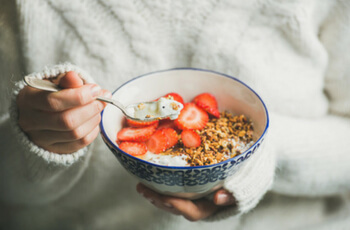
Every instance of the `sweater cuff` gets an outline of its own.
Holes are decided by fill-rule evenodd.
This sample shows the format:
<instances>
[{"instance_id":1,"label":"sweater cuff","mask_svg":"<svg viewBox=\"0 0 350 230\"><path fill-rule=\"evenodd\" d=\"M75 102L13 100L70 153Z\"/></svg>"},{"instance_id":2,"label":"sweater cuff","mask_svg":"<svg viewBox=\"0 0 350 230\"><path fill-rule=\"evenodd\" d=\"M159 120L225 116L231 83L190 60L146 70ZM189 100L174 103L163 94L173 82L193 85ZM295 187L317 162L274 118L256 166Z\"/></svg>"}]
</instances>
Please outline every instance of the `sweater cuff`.
<instances>
[{"instance_id":1,"label":"sweater cuff","mask_svg":"<svg viewBox=\"0 0 350 230\"><path fill-rule=\"evenodd\" d=\"M16 83L15 87L12 94L10 109L10 116L12 128L14 135L19 141L18 141L24 151L25 157L28 161L33 163L33 167L37 168L38 171L40 171L39 163L37 160L38 158L43 160L47 163L53 163L57 165L65 166L69 166L78 161L81 157L85 155L87 151L87 147L81 149L76 152L69 154L60 154L48 151L36 145L31 141L30 141L26 135L21 129L18 124L18 112L16 103L16 99L21 89L23 89L26 85L23 80ZM46 67L44 71L31 74L27 76L43 79L53 78L58 76L69 71L74 71L78 73L82 78L85 82L93 82L92 78L88 73L73 65L69 63L62 64L50 67Z\"/></svg>"},{"instance_id":2,"label":"sweater cuff","mask_svg":"<svg viewBox=\"0 0 350 230\"><path fill-rule=\"evenodd\" d=\"M236 201L234 205L228 206L214 215L205 220L212 221L224 219L236 215L246 213L255 207L272 185L275 171L275 152L267 137L257 152L229 179L225 182L223 188L232 193Z\"/></svg>"}]
</instances>

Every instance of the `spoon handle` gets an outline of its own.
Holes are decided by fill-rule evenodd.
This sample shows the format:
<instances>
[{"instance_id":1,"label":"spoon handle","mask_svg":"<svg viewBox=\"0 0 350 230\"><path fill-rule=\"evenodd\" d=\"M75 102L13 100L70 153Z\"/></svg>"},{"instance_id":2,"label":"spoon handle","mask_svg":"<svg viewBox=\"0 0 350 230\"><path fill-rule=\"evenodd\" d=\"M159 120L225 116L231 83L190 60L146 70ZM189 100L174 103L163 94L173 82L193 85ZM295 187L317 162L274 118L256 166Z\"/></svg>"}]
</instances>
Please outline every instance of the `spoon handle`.
<instances>
[{"instance_id":1,"label":"spoon handle","mask_svg":"<svg viewBox=\"0 0 350 230\"><path fill-rule=\"evenodd\" d=\"M62 90L62 88L55 84L49 81L32 77L26 76L24 78L25 83L30 86L34 88L40 89L42 90L54 92ZM125 114L125 107L119 102L109 98L98 96L96 99L104 102L112 104L116 106L120 109L121 109L124 114Z\"/></svg>"},{"instance_id":2,"label":"spoon handle","mask_svg":"<svg viewBox=\"0 0 350 230\"><path fill-rule=\"evenodd\" d=\"M113 105L119 108L125 115L129 116L130 115L126 114L125 109L125 107L119 102L115 100L108 98L100 96L97 96L96 99L102 101Z\"/></svg>"}]
</instances>

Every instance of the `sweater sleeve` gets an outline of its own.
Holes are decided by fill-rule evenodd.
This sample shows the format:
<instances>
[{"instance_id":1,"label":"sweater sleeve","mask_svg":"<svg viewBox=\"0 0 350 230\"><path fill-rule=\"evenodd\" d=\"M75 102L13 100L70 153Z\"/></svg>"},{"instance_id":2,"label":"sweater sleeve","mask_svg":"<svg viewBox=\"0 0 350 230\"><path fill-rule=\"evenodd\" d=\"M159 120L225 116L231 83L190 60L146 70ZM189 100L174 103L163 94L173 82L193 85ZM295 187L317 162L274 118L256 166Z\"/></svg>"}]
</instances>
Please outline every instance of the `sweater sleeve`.
<instances>
[{"instance_id":1,"label":"sweater sleeve","mask_svg":"<svg viewBox=\"0 0 350 230\"><path fill-rule=\"evenodd\" d=\"M0 133L1 131L0 148L1 155L0 164L0 172L1 178L0 182L1 192L1 199L7 202L23 204L24 203L44 203L56 199L66 193L79 179L87 166L89 158L89 147L86 147L76 152L69 154L59 154L47 151L37 146L27 138L25 134L20 128L17 123L18 113L17 115L16 97L19 92L25 85L23 81L17 82L12 94L10 112L2 115L0 122ZM65 72L73 70L77 72L87 81L91 80L88 74L71 64L62 64L56 66L47 68L43 72L30 74L31 76L39 78L48 78L53 77Z\"/></svg>"},{"instance_id":2,"label":"sweater sleeve","mask_svg":"<svg viewBox=\"0 0 350 230\"><path fill-rule=\"evenodd\" d=\"M340 2L334 8L329 16L325 21L320 29L319 38L328 54L328 66L325 76L324 90L329 100L329 112L325 116L313 119L293 118L285 116L276 116L275 119L279 124L277 133L275 133L275 139L278 154L277 175L273 190L284 194L314 196L337 194L350 191L350 166L349 168L350 156L349 140L350 134L350 57L347 53L350 49L350 3Z\"/></svg>"}]
</instances>

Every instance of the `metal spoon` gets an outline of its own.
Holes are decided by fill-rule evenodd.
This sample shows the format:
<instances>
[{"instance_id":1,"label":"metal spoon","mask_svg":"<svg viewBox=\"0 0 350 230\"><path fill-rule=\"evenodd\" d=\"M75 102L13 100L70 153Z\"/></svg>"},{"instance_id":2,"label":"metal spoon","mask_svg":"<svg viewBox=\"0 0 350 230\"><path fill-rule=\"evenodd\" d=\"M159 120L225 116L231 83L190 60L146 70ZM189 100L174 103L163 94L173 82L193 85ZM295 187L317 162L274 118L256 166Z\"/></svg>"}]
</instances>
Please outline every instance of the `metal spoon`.
<instances>
[{"instance_id":1,"label":"metal spoon","mask_svg":"<svg viewBox=\"0 0 350 230\"><path fill-rule=\"evenodd\" d=\"M162 117L157 114L153 114L153 115L148 117L146 116L141 118L139 117L135 117L134 111L139 105L146 106L152 106L157 104L157 101L136 103L126 106L126 107L118 101L109 98L98 96L96 99L113 105L120 109L123 113L126 116L130 119L138 121L148 121L159 120L164 119L170 117L170 118L177 117L179 111L183 108L182 104L175 101L173 102L175 103L179 106L177 110L173 113L169 114L162 114ZM47 91L51 91L54 92L62 90L62 88L55 84L47 80L40 79L33 77L25 76L24 78L24 82L29 86L39 89Z\"/></svg>"}]
</instances>

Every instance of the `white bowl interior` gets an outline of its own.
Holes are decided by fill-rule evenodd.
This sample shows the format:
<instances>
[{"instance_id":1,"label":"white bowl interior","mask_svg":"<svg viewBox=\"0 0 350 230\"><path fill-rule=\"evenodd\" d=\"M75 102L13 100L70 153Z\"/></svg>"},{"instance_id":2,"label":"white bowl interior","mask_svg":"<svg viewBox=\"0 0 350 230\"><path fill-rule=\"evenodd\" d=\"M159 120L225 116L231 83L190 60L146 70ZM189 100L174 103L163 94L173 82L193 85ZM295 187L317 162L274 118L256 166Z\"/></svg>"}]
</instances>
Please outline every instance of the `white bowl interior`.
<instances>
[{"instance_id":1,"label":"white bowl interior","mask_svg":"<svg viewBox=\"0 0 350 230\"><path fill-rule=\"evenodd\" d=\"M248 87L236 79L217 73L209 71L193 69L174 69L172 70L162 71L149 74L136 78L124 84L113 93L113 98L126 105L134 103L153 100L170 92L177 92L184 98L185 102L189 102L197 95L201 93L207 92L212 94L216 97L220 111L226 110L236 114L243 114L252 120L254 128L254 138L256 142L264 132L267 125L268 120L266 108L258 96ZM121 129L123 124L124 116L120 110L112 105L107 105L104 111L102 119L102 123L106 134L110 141L115 142L117 133Z\"/></svg>"}]
</instances>

